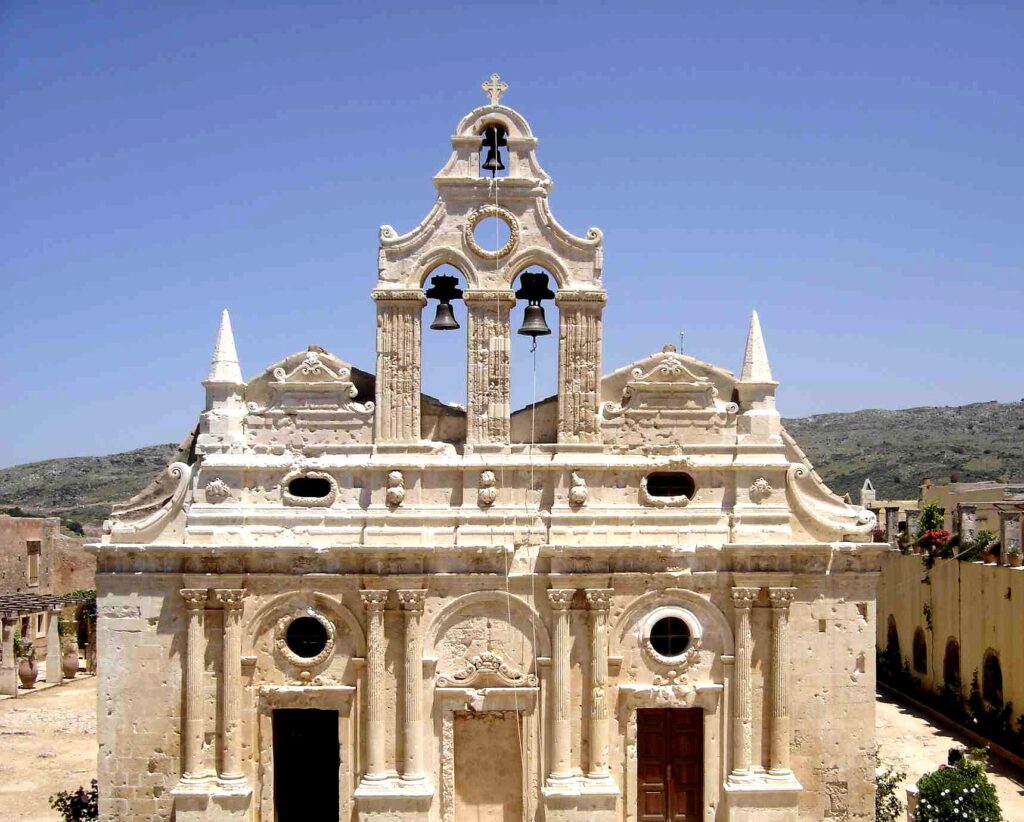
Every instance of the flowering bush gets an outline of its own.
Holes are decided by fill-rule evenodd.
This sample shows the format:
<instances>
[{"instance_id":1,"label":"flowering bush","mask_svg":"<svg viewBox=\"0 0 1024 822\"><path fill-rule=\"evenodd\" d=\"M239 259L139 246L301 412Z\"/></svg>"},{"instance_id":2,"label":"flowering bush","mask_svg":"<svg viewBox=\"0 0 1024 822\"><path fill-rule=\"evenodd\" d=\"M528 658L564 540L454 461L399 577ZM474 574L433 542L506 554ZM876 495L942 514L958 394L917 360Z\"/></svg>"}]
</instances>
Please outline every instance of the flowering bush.
<instances>
[{"instance_id":1,"label":"flowering bush","mask_svg":"<svg viewBox=\"0 0 1024 822\"><path fill-rule=\"evenodd\" d=\"M941 529L933 529L923 532L919 539L919 543L924 550L931 553L948 542L952 537L951 532Z\"/></svg>"},{"instance_id":2,"label":"flowering bush","mask_svg":"<svg viewBox=\"0 0 1024 822\"><path fill-rule=\"evenodd\" d=\"M952 767L945 767L924 776L918 781L919 799L916 818L919 822L951 822L955 820L968 820L972 822L1002 822L1003 818L995 790L985 775L984 765L980 762L964 759Z\"/></svg>"},{"instance_id":3,"label":"flowering bush","mask_svg":"<svg viewBox=\"0 0 1024 822\"><path fill-rule=\"evenodd\" d=\"M93 779L89 791L80 786L76 791L62 791L50 797L49 802L50 806L61 815L65 822L85 822L98 819L98 799L97 780Z\"/></svg>"}]
</instances>

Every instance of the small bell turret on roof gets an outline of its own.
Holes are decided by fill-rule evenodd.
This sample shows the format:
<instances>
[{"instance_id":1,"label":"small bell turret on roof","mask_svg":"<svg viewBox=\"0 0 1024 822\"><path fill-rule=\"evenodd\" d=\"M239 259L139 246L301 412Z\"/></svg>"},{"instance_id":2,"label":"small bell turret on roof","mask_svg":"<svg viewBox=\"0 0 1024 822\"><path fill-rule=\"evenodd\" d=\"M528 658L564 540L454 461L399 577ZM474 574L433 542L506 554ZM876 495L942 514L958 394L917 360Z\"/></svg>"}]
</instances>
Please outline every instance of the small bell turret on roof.
<instances>
[{"instance_id":1,"label":"small bell turret on roof","mask_svg":"<svg viewBox=\"0 0 1024 822\"><path fill-rule=\"evenodd\" d=\"M224 308L222 314L211 362L209 374L205 383L222 383L238 385L243 383L228 310Z\"/></svg>"},{"instance_id":2,"label":"small bell turret on roof","mask_svg":"<svg viewBox=\"0 0 1024 822\"><path fill-rule=\"evenodd\" d=\"M781 435L781 421L775 406L775 390L778 384L773 378L757 311L753 310L751 317L740 378L737 389L741 415L738 421L738 433L742 439L752 439L773 440Z\"/></svg>"}]
</instances>

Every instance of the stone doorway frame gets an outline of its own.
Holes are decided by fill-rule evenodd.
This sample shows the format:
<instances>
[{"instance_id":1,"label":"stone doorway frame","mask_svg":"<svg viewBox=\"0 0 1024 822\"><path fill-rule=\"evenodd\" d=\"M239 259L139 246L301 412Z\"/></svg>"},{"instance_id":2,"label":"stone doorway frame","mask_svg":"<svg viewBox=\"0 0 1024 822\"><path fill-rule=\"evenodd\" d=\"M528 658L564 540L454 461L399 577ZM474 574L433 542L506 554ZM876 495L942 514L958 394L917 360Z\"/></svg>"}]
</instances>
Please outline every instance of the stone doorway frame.
<instances>
[{"instance_id":1,"label":"stone doorway frame","mask_svg":"<svg viewBox=\"0 0 1024 822\"><path fill-rule=\"evenodd\" d=\"M356 751L353 707L357 702L357 688L353 686L279 686L265 685L258 688L257 720L258 730L257 742L258 748L257 765L256 818L268 822L275 820L273 764L273 741L272 718L273 710L280 708L333 710L338 712L339 776L339 820L346 821L352 818L355 767Z\"/></svg>"},{"instance_id":2,"label":"stone doorway frame","mask_svg":"<svg viewBox=\"0 0 1024 822\"><path fill-rule=\"evenodd\" d=\"M637 710L648 708L668 709L677 708L699 708L703 710L703 819L717 819L721 803L721 785L728 771L726 758L730 737L730 723L726 714L726 685L708 682L695 685L623 685L619 687L617 716L624 745L624 772L622 784L624 822L637 822L639 817L637 805L638 793L637 783L638 747Z\"/></svg>"},{"instance_id":3,"label":"stone doorway frame","mask_svg":"<svg viewBox=\"0 0 1024 822\"><path fill-rule=\"evenodd\" d=\"M537 818L538 800L542 783L539 724L540 686L530 687L468 688L436 687L434 691L435 711L435 729L439 730L441 822L455 822L454 715L459 712L490 712L519 713L519 727L525 754L523 765L523 806L525 822L532 822Z\"/></svg>"}]
</instances>

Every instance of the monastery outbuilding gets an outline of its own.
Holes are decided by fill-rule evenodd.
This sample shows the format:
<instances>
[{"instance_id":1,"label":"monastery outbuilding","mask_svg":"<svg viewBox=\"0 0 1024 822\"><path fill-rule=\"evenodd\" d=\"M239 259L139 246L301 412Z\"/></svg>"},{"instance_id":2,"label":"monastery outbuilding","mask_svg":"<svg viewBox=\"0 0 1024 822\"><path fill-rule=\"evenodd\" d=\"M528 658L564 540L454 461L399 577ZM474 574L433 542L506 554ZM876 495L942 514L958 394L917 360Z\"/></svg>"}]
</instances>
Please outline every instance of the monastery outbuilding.
<instances>
[{"instance_id":1,"label":"monastery outbuilding","mask_svg":"<svg viewBox=\"0 0 1024 822\"><path fill-rule=\"evenodd\" d=\"M774 381L756 313L751 320L740 376L667 348L609 373L602 372L603 234L595 227L578 237L557 223L547 203L552 182L537 161L537 141L523 116L499 102L506 87L495 74L484 87L490 101L458 122L448 160L434 179L438 199L423 221L407 234L381 227L376 285L377 357L373 375L314 345L243 380L227 311L222 319L198 425L164 475L114 513L98 546L100 802L106 820L300 820L652 822L873 820L875 592L880 559L874 515L831 494L779 421ZM466 408L441 403L421 393L421 336L458 329L461 314L468 346ZM510 411L510 351L521 335L558 349L558 395L515 412ZM491 219L503 225L503 247L487 248L479 229ZM512 333L516 301L525 305L524 323ZM437 314L428 330L421 319L428 301Z\"/></svg>"}]
</instances>

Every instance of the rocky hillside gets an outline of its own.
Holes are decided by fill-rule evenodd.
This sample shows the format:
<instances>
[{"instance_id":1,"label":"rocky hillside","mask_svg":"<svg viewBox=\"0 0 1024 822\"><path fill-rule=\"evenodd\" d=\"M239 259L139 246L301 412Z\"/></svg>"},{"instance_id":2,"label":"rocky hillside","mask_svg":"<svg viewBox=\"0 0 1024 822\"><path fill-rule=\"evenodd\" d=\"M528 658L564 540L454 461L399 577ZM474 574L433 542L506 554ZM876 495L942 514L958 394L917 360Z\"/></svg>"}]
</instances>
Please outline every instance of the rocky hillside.
<instances>
[{"instance_id":1,"label":"rocky hillside","mask_svg":"<svg viewBox=\"0 0 1024 822\"><path fill-rule=\"evenodd\" d=\"M785 420L785 424L834 491L840 494L849 492L856 502L865 475L871 477L880 498L914 498L921 478L942 479L957 469L963 482L984 479L1024 479L1024 402L1008 403L987 402L957 407L924 407L893 411L869 410ZM78 521L93 533L109 512L110 503L128 498L143 488L170 460L176 446L167 443L103 457L83 457L49 460L0 470L0 512L16 507L35 514L55 515Z\"/></svg>"},{"instance_id":2,"label":"rocky hillside","mask_svg":"<svg viewBox=\"0 0 1024 822\"><path fill-rule=\"evenodd\" d=\"M787 429L804 449L822 477L837 494L850 493L855 502L859 500L859 491L865 477L871 477L879 498L917 498L919 482L924 478L944 479L957 470L962 482L985 480L1024 480L1024 401L1011 403L990 402L950 407L922 407L892 411L875 409L841 414L825 414L784 421Z\"/></svg>"}]
</instances>

